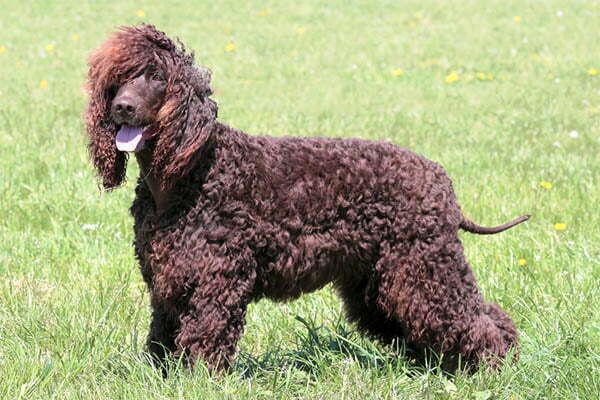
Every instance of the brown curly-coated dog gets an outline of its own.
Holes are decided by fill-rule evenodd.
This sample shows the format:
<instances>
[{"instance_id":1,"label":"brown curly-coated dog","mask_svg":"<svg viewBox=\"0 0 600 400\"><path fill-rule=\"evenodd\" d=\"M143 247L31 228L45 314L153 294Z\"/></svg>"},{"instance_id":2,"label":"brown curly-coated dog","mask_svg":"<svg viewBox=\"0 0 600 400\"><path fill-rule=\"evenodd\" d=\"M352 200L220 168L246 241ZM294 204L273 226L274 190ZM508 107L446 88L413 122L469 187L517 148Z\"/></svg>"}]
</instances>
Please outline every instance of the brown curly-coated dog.
<instances>
[{"instance_id":1,"label":"brown curly-coated dog","mask_svg":"<svg viewBox=\"0 0 600 400\"><path fill-rule=\"evenodd\" d=\"M527 215L497 228L481 228L463 216L446 172L438 164L390 143L322 138L281 138L248 136L217 121L217 104L211 99L210 72L194 65L193 55L150 25L121 28L91 55L88 87L91 94L86 116L90 155L107 190L123 183L128 152L134 152L141 171L131 211L135 220L135 251L151 295L153 313L148 343L149 351L160 360L168 353L184 354L192 365L199 356L211 369L220 370L230 365L244 327L247 305L264 297L284 302L332 283L343 300L349 318L362 331L386 344L401 338L410 348L420 351L430 349L443 355L450 369L459 358L472 367L483 361L496 367L511 349L517 350L517 332L510 318L497 304L484 302L463 252L457 231L461 228L476 233L496 233L527 219Z\"/></svg>"}]
</instances>

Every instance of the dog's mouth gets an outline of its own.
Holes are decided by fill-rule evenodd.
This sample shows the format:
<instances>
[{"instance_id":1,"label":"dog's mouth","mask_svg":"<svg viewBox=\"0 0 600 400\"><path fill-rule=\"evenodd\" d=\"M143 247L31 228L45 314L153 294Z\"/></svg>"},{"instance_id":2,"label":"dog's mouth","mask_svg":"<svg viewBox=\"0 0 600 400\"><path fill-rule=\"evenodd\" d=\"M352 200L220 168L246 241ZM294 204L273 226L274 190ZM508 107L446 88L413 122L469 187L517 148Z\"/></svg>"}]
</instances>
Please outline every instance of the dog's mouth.
<instances>
[{"instance_id":1,"label":"dog's mouth","mask_svg":"<svg viewBox=\"0 0 600 400\"><path fill-rule=\"evenodd\" d=\"M136 152L143 149L145 141L143 135L146 128L145 126L134 126L122 125L117 133L116 138L116 146L118 150L125 152Z\"/></svg>"}]
</instances>

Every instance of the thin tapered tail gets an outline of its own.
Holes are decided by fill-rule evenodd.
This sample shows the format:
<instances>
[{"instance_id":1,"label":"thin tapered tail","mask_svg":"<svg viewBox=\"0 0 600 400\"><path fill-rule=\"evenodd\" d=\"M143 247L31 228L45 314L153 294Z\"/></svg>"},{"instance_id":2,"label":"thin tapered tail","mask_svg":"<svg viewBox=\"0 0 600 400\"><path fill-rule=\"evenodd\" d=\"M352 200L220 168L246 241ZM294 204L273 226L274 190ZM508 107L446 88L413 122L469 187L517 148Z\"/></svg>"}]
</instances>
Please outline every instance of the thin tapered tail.
<instances>
[{"instance_id":1,"label":"thin tapered tail","mask_svg":"<svg viewBox=\"0 0 600 400\"><path fill-rule=\"evenodd\" d=\"M460 228L468 232L479 234L495 234L504 231L529 219L532 215L524 215L510 222L494 227L483 227L478 225L472 221L467 218L463 216L463 220L460 225Z\"/></svg>"}]
</instances>

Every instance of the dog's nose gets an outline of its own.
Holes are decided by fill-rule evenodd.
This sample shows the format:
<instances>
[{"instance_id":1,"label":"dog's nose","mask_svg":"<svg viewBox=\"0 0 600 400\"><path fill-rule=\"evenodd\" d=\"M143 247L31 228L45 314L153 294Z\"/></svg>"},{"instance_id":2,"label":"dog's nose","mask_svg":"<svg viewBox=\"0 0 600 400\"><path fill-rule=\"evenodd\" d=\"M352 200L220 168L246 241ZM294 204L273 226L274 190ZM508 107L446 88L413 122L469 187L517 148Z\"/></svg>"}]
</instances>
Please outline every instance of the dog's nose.
<instances>
[{"instance_id":1,"label":"dog's nose","mask_svg":"<svg viewBox=\"0 0 600 400\"><path fill-rule=\"evenodd\" d=\"M134 102L131 98L117 98L113 103L113 113L126 120L131 118L135 116L136 110L136 106Z\"/></svg>"}]
</instances>

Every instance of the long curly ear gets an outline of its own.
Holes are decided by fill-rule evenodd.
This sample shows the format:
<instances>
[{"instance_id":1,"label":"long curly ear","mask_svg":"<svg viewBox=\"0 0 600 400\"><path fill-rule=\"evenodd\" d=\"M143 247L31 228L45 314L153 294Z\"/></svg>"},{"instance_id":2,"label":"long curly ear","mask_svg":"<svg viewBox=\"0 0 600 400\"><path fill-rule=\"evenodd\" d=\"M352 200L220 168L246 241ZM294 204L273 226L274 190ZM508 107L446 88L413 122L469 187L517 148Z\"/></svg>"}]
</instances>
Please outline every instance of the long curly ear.
<instances>
[{"instance_id":1,"label":"long curly ear","mask_svg":"<svg viewBox=\"0 0 600 400\"><path fill-rule=\"evenodd\" d=\"M90 100L86 114L86 125L89 138L88 145L89 152L94 165L101 179L105 189L111 189L118 186L123 182L125 178L127 159L127 154L117 150L115 143L115 137L116 127L109 117L108 119L105 105L100 104L92 98Z\"/></svg>"},{"instance_id":2,"label":"long curly ear","mask_svg":"<svg viewBox=\"0 0 600 400\"><path fill-rule=\"evenodd\" d=\"M210 84L212 76L210 69L203 67L192 67L187 68L187 74L190 84L194 89L197 95L201 98L207 97L213 94Z\"/></svg>"},{"instance_id":3,"label":"long curly ear","mask_svg":"<svg viewBox=\"0 0 600 400\"><path fill-rule=\"evenodd\" d=\"M115 143L115 138L117 127L110 117L111 90L116 84L115 72L107 70L107 56L112 49L105 44L90 56L87 88L90 96L85 118L86 127L89 139L88 148L92 161L102 181L104 188L111 189L120 185L125 178L127 159L127 154L117 150Z\"/></svg>"},{"instance_id":4,"label":"long curly ear","mask_svg":"<svg viewBox=\"0 0 600 400\"><path fill-rule=\"evenodd\" d=\"M214 130L218 109L216 103L208 97L212 92L210 85L210 72L206 69L200 69L188 64L177 72L178 81L172 83L167 94L168 99L159 112L160 127L161 133L156 146L153 159L153 169L161 179L163 188L167 189L184 176L196 165L198 152L206 144Z\"/></svg>"}]
</instances>

